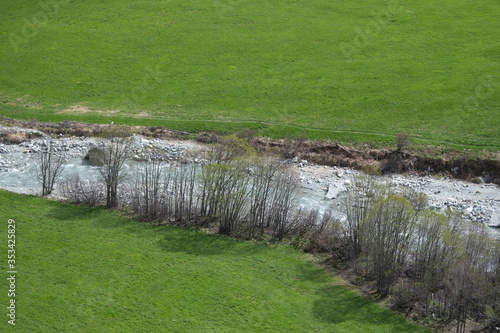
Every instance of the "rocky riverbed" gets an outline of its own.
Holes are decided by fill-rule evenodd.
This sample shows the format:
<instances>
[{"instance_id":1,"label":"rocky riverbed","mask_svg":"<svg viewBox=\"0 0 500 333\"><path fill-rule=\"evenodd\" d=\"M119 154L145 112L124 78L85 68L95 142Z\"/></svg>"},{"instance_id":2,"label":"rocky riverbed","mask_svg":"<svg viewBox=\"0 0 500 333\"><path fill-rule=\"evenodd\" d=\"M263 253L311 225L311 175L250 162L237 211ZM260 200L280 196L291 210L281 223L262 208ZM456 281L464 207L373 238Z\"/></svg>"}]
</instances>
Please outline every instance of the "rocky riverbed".
<instances>
[{"instance_id":1,"label":"rocky riverbed","mask_svg":"<svg viewBox=\"0 0 500 333\"><path fill-rule=\"evenodd\" d=\"M40 192L39 185L32 175L37 154L49 145L67 156L67 162L64 167L64 174L76 174L85 179L99 178L98 169L90 165L85 159L89 150L98 145L98 139L82 137L49 137L40 131L0 127L0 134L20 132L27 132L37 138L16 144L0 143L0 187L14 192L34 194ZM482 222L492 227L500 226L500 189L497 185L485 183L478 184L437 176L418 176L394 174L382 177L387 181L400 188L406 187L425 193L428 197L431 208L440 210L448 207L461 212L466 219ZM302 196L298 203L306 208L316 208L324 212L329 206L340 207L342 194L359 171L346 168L329 167L309 164L306 160L295 159L284 161L297 170L302 186ZM130 145L132 160L127 162L127 167L132 168L141 162L161 153L165 161L184 159L194 163L204 163L200 152L207 147L191 141L177 142L158 139L148 139L135 134L132 138ZM497 228L491 228L492 232L500 235ZM59 194L56 188L55 195Z\"/></svg>"},{"instance_id":2,"label":"rocky riverbed","mask_svg":"<svg viewBox=\"0 0 500 333\"><path fill-rule=\"evenodd\" d=\"M491 227L500 226L500 188L495 184L478 184L436 176L418 176L393 174L379 177L398 188L409 188L427 195L431 209L443 210L449 207L454 210L460 211L465 219L482 222ZM320 209L326 208L329 203L335 207L341 205L342 194L353 179L360 172L352 169L312 165L308 165L303 161L297 161L291 164L298 169L299 175L304 191L304 196L309 198L314 206ZM497 231L492 228L492 233Z\"/></svg>"}]
</instances>

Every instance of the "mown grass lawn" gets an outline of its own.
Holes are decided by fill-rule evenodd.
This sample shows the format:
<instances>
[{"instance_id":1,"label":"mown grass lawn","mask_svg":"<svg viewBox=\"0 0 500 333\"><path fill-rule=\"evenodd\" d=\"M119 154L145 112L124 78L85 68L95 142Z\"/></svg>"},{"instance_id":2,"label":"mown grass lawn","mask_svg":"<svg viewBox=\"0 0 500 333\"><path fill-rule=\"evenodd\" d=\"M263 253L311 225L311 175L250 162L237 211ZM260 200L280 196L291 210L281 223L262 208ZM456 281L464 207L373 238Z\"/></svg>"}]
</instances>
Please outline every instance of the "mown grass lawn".
<instances>
[{"instance_id":1,"label":"mown grass lawn","mask_svg":"<svg viewBox=\"0 0 500 333\"><path fill-rule=\"evenodd\" d=\"M392 142L394 135L402 131L410 132L417 142L462 147L497 150L500 145L500 62L499 25L500 9L497 0L377 1L304 0L276 1L250 0L179 1L91 0L87 1L53 0L48 6L37 0L0 1L0 114L19 118L57 121L74 120L167 126L190 131L214 130L221 132L233 132L246 127L253 128L259 134L282 138L305 133L309 138L323 139Z\"/></svg>"},{"instance_id":2,"label":"mown grass lawn","mask_svg":"<svg viewBox=\"0 0 500 333\"><path fill-rule=\"evenodd\" d=\"M329 275L308 261L304 255L286 246L273 247L211 236L198 232L171 227L146 225L117 215L100 208L79 207L30 196L23 196L0 190L0 221L4 234L1 238L0 247L7 253L7 220L16 220L16 326L9 330L21 332L417 332L425 330L406 323L402 315L391 312L365 299L343 285L340 279ZM1 279L1 306L4 312L1 331L7 331L7 279ZM5 254L2 265L5 277L7 262Z\"/></svg>"}]
</instances>

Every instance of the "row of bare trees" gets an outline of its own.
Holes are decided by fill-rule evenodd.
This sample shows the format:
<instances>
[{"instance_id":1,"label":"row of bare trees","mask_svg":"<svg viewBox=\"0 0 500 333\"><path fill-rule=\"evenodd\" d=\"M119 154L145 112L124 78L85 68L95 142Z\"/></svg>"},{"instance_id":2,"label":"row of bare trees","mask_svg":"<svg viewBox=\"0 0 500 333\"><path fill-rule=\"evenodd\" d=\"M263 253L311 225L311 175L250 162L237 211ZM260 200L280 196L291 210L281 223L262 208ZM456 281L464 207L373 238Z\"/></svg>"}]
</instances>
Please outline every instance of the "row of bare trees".
<instances>
[{"instance_id":1,"label":"row of bare trees","mask_svg":"<svg viewBox=\"0 0 500 333\"><path fill-rule=\"evenodd\" d=\"M175 222L179 223L185 221L189 222L199 214L197 207L197 185L196 181L198 168L195 164L188 164L180 162L167 166L164 162L159 159L154 159L144 163L136 176L136 180L129 196L132 210L145 221L171 222Z\"/></svg>"},{"instance_id":2,"label":"row of bare trees","mask_svg":"<svg viewBox=\"0 0 500 333\"><path fill-rule=\"evenodd\" d=\"M298 177L275 158L256 156L253 150L246 141L235 136L229 136L224 138L207 153L205 165L200 166L179 162L167 166L160 160L152 160L144 163L137 176L132 196L132 209L145 220L167 221L171 223L216 225L219 234L249 238L261 237L265 234L281 239L292 234L300 233L301 224L294 209L298 188Z\"/></svg>"},{"instance_id":3,"label":"row of bare trees","mask_svg":"<svg viewBox=\"0 0 500 333\"><path fill-rule=\"evenodd\" d=\"M123 166L128 156L127 138L108 138L103 140L98 150L94 151L93 158L100 167L100 179L95 181L82 181L76 176L68 177L61 185L64 196L74 203L93 205L100 204L104 197L109 208L119 205L130 207L142 220L189 225L215 226L219 234L249 238L262 238L265 234L281 240L292 235L305 236L308 230L315 228L316 212L310 213L295 207L299 186L297 175L276 158L258 156L245 140L234 136L228 136L223 138L207 152L204 165L200 165L179 161L167 164L158 150L155 158L143 162L136 173L128 176L134 185L126 187L123 182L125 175Z\"/></svg>"}]
</instances>

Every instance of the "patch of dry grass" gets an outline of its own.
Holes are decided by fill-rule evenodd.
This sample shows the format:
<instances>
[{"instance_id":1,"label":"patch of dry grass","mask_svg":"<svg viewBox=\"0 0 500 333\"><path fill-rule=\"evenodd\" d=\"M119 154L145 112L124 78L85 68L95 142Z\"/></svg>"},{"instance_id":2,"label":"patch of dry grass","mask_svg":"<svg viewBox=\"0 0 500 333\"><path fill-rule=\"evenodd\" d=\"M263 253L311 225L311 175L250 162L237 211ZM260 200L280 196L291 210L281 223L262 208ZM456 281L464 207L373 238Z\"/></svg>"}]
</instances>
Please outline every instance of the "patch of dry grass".
<instances>
[{"instance_id":1,"label":"patch of dry grass","mask_svg":"<svg viewBox=\"0 0 500 333\"><path fill-rule=\"evenodd\" d=\"M14 144L18 144L26 141L29 139L25 132L17 132L13 133L7 133L4 137L3 141L7 143Z\"/></svg>"}]
</instances>

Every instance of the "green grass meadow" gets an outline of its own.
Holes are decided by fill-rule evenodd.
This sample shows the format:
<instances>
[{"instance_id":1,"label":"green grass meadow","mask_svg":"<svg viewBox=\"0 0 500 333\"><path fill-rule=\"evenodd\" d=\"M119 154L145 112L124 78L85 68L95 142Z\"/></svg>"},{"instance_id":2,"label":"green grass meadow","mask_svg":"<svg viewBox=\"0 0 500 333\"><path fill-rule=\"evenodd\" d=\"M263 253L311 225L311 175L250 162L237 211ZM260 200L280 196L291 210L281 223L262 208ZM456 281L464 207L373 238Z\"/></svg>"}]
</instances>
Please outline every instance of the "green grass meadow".
<instances>
[{"instance_id":1,"label":"green grass meadow","mask_svg":"<svg viewBox=\"0 0 500 333\"><path fill-rule=\"evenodd\" d=\"M73 120L162 126L194 132L208 130L227 133L250 127L260 134L275 137L285 137L303 134L310 138L349 141L393 142L394 134L403 131L411 133L416 142L479 149L497 150L500 146L500 41L500 5L497 0L443 0L429 1L390 0L386 1L294 0L265 1L261 0L166 1L106 0L53 0L44 4L37 0L0 1L0 113L10 117L51 121Z\"/></svg>"},{"instance_id":2,"label":"green grass meadow","mask_svg":"<svg viewBox=\"0 0 500 333\"><path fill-rule=\"evenodd\" d=\"M0 301L3 312L0 331L35 332L399 332L425 332L421 328L408 324L402 315L389 311L357 294L345 286L339 278L329 275L306 259L305 255L287 246L271 246L216 237L175 227L161 227L144 224L117 215L100 208L80 207L30 196L23 196L0 190L0 221L4 235L0 239L0 247L7 254L7 221L14 218L16 227L16 325L11 327L7 322L8 286L6 278L2 278L0 285ZM3 255L2 274L6 275L7 258Z\"/></svg>"}]
</instances>

